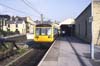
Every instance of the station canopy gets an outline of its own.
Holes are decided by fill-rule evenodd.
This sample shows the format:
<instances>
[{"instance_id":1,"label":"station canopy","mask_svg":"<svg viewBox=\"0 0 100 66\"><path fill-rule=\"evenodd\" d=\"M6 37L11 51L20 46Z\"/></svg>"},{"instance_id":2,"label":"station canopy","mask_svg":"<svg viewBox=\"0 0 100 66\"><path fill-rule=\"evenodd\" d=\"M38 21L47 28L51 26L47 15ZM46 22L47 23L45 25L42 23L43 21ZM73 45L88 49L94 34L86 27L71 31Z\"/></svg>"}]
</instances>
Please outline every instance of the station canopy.
<instances>
[{"instance_id":1,"label":"station canopy","mask_svg":"<svg viewBox=\"0 0 100 66\"><path fill-rule=\"evenodd\" d=\"M66 25L75 24L75 20L71 18L67 19L63 21L59 24L59 28L61 25Z\"/></svg>"}]
</instances>

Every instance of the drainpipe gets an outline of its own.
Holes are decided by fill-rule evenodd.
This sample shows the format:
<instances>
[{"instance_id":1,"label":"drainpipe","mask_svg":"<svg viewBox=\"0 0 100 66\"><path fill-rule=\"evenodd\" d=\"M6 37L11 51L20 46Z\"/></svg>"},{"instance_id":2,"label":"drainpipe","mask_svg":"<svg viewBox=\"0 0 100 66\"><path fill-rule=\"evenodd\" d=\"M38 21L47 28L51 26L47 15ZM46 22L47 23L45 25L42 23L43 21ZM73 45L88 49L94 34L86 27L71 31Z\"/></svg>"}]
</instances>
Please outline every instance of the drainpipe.
<instances>
[{"instance_id":1,"label":"drainpipe","mask_svg":"<svg viewBox=\"0 0 100 66\"><path fill-rule=\"evenodd\" d=\"M94 59L94 49L93 36L93 0L92 0L91 5L91 18L92 16L91 25L91 46L90 47L91 59Z\"/></svg>"}]
</instances>

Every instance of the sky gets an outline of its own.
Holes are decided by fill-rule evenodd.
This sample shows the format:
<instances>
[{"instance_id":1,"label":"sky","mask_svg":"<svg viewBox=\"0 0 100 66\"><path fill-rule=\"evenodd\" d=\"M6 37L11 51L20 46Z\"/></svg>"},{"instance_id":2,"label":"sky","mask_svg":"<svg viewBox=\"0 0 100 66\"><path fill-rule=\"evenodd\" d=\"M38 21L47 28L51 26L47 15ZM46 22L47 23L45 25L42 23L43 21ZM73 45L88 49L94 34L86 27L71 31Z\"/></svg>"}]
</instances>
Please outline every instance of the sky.
<instances>
[{"instance_id":1,"label":"sky","mask_svg":"<svg viewBox=\"0 0 100 66\"><path fill-rule=\"evenodd\" d=\"M8 8L0 5L0 14L8 14L12 16L14 15L15 16L29 16L33 19L31 20L38 20L38 19L40 20L40 14L41 14L43 14L44 18L44 20L51 20L56 21L54 20L61 21L62 21L69 18L73 18L75 19L86 7L90 4L91 0L25 0L31 3L28 5L30 5L40 13L39 15L38 13L33 10L24 3L23 0L0 0L0 4L3 4L12 8L22 11L23 12L18 12Z\"/></svg>"}]
</instances>

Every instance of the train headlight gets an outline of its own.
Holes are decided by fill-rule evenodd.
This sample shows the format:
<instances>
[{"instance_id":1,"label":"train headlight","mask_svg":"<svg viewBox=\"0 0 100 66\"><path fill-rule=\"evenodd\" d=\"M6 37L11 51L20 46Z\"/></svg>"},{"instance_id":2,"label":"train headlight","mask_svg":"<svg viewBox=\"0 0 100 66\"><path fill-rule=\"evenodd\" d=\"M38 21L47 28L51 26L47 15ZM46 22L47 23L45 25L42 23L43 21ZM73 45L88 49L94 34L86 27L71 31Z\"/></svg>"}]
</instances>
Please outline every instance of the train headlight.
<instances>
[{"instance_id":1,"label":"train headlight","mask_svg":"<svg viewBox=\"0 0 100 66\"><path fill-rule=\"evenodd\" d=\"M39 36L35 36L35 38L39 38Z\"/></svg>"},{"instance_id":2,"label":"train headlight","mask_svg":"<svg viewBox=\"0 0 100 66\"><path fill-rule=\"evenodd\" d=\"M51 38L51 35L48 35L48 38Z\"/></svg>"}]
</instances>

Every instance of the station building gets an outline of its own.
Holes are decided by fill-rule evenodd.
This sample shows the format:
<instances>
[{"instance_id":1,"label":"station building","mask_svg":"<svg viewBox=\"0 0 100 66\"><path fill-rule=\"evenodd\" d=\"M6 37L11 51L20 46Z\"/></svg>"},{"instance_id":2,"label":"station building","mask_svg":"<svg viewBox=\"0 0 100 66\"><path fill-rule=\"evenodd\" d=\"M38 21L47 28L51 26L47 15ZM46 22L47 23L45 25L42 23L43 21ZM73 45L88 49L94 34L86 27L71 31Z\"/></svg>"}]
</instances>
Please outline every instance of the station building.
<instances>
[{"instance_id":1,"label":"station building","mask_svg":"<svg viewBox=\"0 0 100 66\"><path fill-rule=\"evenodd\" d=\"M70 19L67 19L63 21L60 23L59 22L60 34L63 36L70 36L74 35L75 29L75 20L72 18L68 18Z\"/></svg>"},{"instance_id":2,"label":"station building","mask_svg":"<svg viewBox=\"0 0 100 66\"><path fill-rule=\"evenodd\" d=\"M87 8L75 19L76 23L75 24L75 32L77 37L87 42L91 42L91 23L89 21L89 17L91 17L91 4L89 4Z\"/></svg>"},{"instance_id":3,"label":"station building","mask_svg":"<svg viewBox=\"0 0 100 66\"><path fill-rule=\"evenodd\" d=\"M93 27L93 43L97 45L100 45L100 0L94 0L93 3L93 12L92 11L91 6L91 2L87 7L75 20L76 24L75 22L75 33L77 37L87 42L91 43L91 33L92 35L91 31L91 29L92 31L91 26ZM93 13L93 21L93 26L92 26L92 22L90 22L90 18L92 14Z\"/></svg>"}]
</instances>

